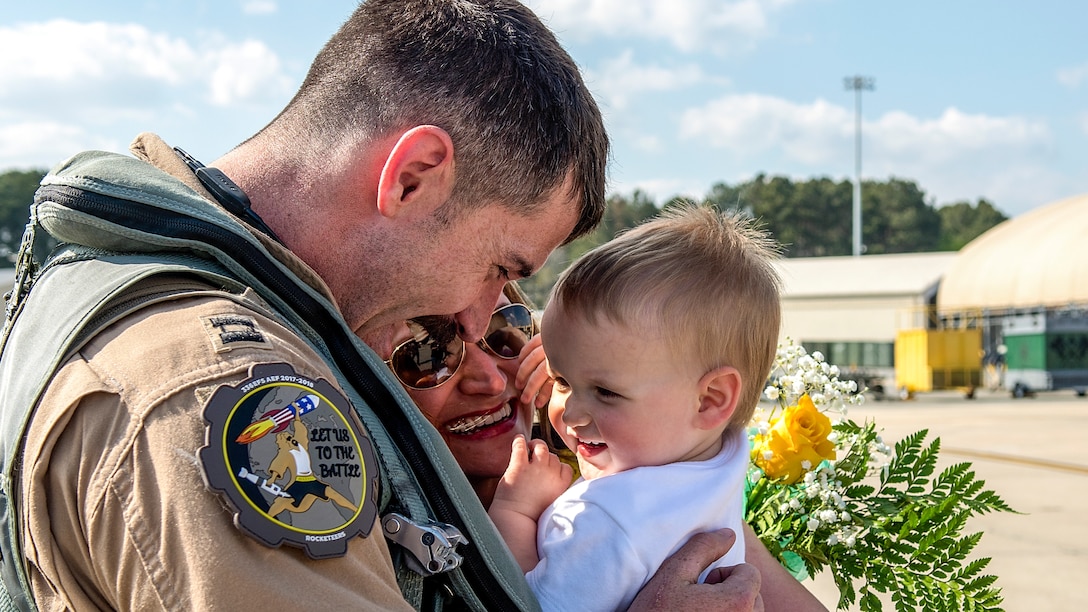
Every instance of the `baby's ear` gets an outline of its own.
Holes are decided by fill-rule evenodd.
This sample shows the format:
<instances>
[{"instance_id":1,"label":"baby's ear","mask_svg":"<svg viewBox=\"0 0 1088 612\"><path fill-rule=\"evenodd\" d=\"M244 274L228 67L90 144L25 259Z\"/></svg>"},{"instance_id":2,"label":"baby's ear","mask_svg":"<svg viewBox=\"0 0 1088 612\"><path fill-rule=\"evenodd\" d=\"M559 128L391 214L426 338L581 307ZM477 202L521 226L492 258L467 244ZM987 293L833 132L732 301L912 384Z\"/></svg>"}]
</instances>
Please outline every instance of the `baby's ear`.
<instances>
[{"instance_id":1,"label":"baby's ear","mask_svg":"<svg viewBox=\"0 0 1088 612\"><path fill-rule=\"evenodd\" d=\"M696 426L708 430L722 427L728 424L736 408L742 387L742 380L738 370L730 366L722 366L707 373L699 381L699 408L696 418Z\"/></svg>"}]
</instances>

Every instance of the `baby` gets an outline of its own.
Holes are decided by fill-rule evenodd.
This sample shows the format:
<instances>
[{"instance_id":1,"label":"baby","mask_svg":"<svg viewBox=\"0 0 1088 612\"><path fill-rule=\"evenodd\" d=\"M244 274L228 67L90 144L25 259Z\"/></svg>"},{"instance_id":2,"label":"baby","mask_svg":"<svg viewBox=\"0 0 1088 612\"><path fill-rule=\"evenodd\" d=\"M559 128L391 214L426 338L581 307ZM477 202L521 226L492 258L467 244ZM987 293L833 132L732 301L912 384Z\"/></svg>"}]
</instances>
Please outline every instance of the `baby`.
<instances>
[{"instance_id":1,"label":"baby","mask_svg":"<svg viewBox=\"0 0 1088 612\"><path fill-rule=\"evenodd\" d=\"M779 335L779 280L772 263L779 253L776 244L746 218L688 204L676 206L584 255L560 276L542 319L542 340L554 386L549 411L550 424L576 456L581 477L570 487L571 471L539 441L514 440L511 463L498 488L489 513L521 565L544 610L625 610L664 559L697 533L729 526L739 538L728 554L707 569L744 562L742 499L749 452L745 431L771 368Z\"/></svg>"}]
</instances>

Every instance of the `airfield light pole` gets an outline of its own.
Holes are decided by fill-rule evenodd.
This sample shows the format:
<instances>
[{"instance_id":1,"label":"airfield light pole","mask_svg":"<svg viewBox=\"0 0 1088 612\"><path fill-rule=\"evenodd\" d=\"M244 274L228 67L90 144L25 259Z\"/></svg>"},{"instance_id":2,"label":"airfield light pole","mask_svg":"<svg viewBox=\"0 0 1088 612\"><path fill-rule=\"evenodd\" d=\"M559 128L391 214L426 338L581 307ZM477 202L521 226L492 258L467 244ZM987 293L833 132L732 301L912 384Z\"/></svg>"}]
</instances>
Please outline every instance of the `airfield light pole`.
<instances>
[{"instance_id":1,"label":"airfield light pole","mask_svg":"<svg viewBox=\"0 0 1088 612\"><path fill-rule=\"evenodd\" d=\"M861 149L862 145L861 134L861 90L874 90L875 78L862 76L844 77L845 89L855 91L855 179L853 193L853 255L856 257L860 256L862 247L861 236L862 221L861 216Z\"/></svg>"}]
</instances>

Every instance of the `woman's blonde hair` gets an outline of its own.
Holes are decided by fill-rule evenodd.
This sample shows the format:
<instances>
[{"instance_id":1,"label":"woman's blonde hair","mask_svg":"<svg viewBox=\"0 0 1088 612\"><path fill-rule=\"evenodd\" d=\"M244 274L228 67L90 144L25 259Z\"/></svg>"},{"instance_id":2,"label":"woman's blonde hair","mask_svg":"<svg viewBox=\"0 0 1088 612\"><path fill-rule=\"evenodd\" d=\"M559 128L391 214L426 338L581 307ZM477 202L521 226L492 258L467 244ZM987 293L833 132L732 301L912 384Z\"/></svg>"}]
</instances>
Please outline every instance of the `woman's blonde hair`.
<instances>
[{"instance_id":1,"label":"woman's blonde hair","mask_svg":"<svg viewBox=\"0 0 1088 612\"><path fill-rule=\"evenodd\" d=\"M743 426L752 415L772 365L778 341L780 321L780 280L773 264L781 249L753 220L736 212L722 213L713 208L683 202L666 208L659 215L583 255L559 277L550 300L566 312L584 316L590 323L601 317L642 333L657 333L669 346L675 358L689 360L706 372L721 366L734 366L741 374L742 390L730 427Z\"/></svg>"}]
</instances>

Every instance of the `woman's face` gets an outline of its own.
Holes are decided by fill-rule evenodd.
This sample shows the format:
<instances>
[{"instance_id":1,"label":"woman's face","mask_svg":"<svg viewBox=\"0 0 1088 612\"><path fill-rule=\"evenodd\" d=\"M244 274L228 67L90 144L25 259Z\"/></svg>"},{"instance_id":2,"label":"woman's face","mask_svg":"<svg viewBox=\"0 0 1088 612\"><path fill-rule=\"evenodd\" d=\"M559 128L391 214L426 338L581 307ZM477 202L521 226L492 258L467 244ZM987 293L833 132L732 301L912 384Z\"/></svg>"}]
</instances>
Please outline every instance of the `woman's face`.
<instances>
[{"instance_id":1,"label":"woman's face","mask_svg":"<svg viewBox=\"0 0 1088 612\"><path fill-rule=\"evenodd\" d=\"M436 388L422 390L408 389L409 394L427 419L437 428L464 472L471 479L498 478L503 474L509 462L512 441L518 433L530 438L533 409L532 405L522 405L517 401L519 393L514 384L520 360L499 358L471 343L466 343L464 358L460 367L450 380ZM510 300L503 294L496 307L509 304Z\"/></svg>"}]
</instances>

